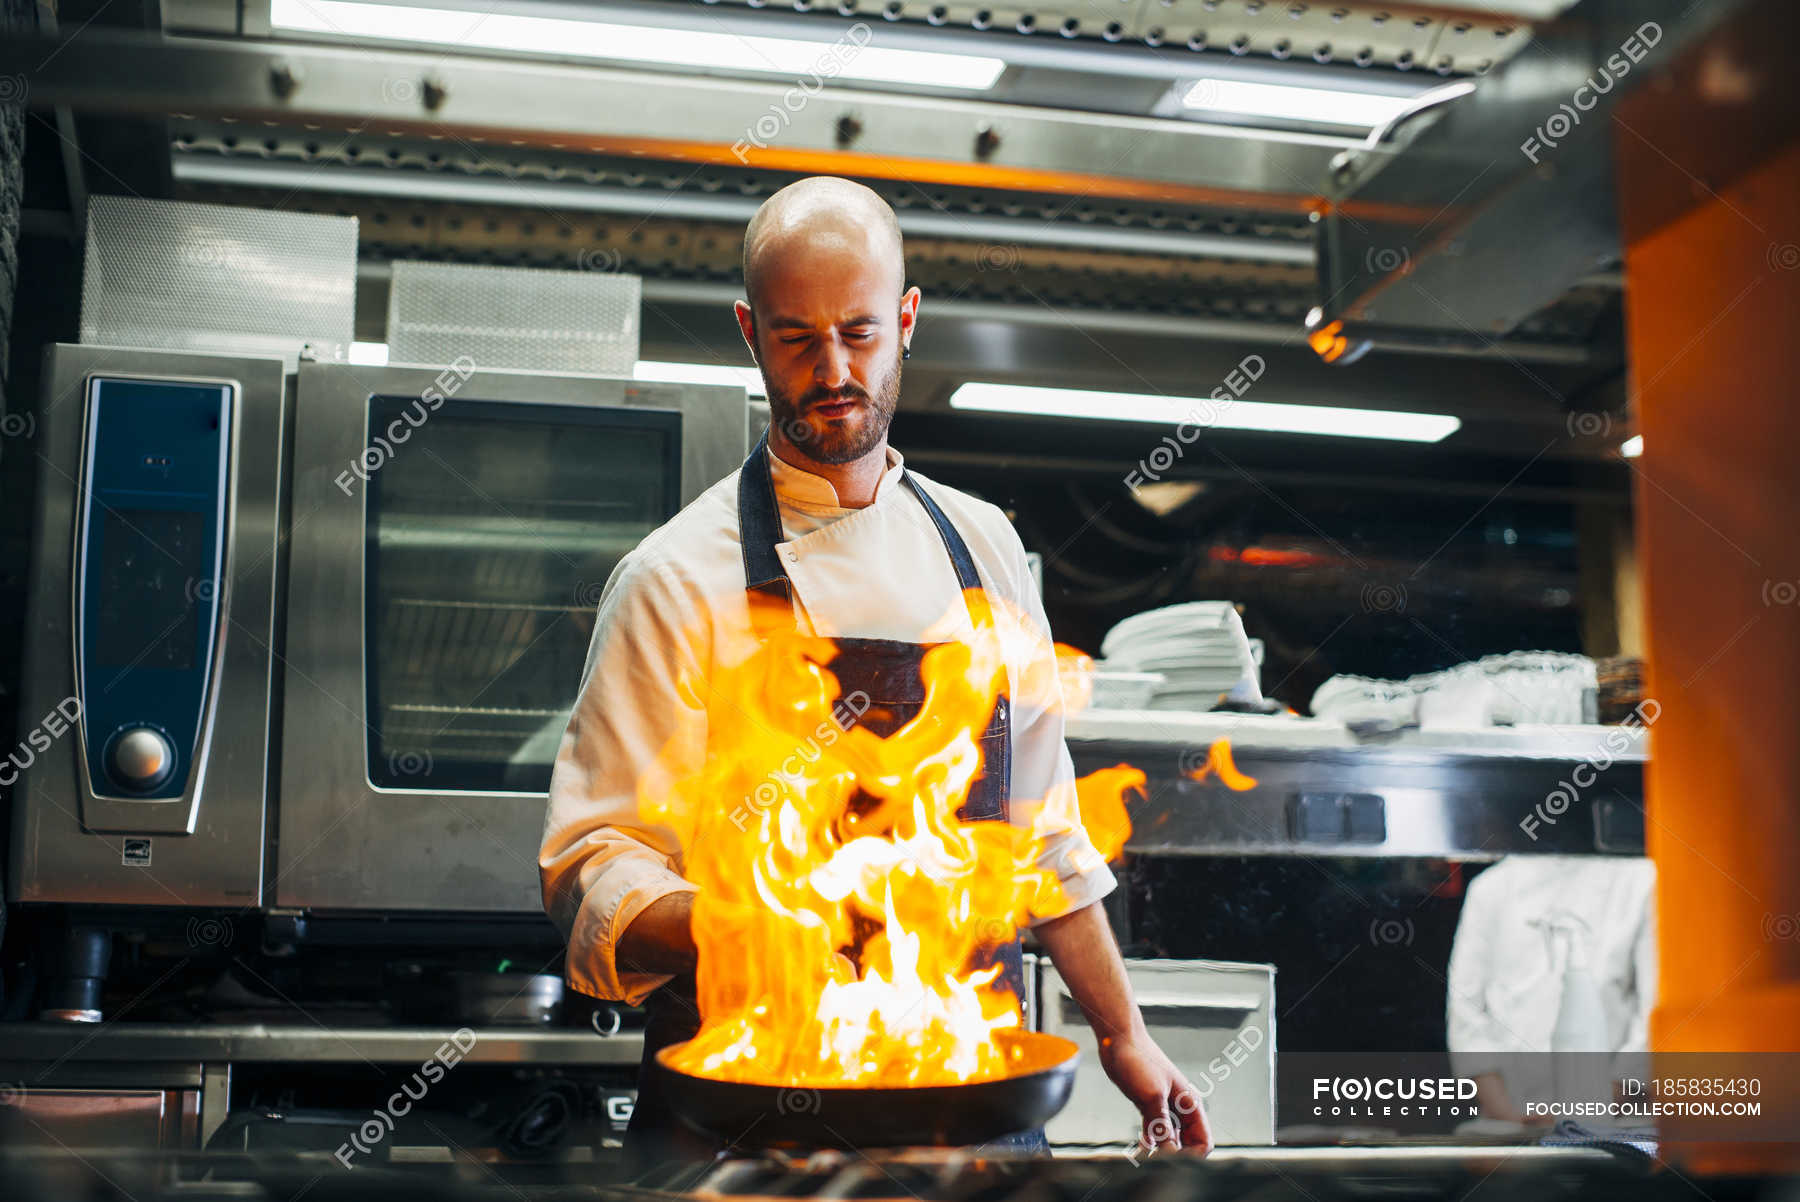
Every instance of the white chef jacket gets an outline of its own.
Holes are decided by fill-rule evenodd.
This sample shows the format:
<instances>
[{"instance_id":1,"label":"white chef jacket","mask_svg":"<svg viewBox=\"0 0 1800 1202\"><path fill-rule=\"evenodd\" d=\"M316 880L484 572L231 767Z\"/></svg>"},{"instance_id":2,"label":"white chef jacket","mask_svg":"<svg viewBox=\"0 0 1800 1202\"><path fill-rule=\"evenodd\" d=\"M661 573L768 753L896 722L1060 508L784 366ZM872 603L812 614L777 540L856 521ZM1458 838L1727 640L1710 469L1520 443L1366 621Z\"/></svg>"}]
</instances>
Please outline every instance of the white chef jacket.
<instances>
[{"instance_id":1,"label":"white chef jacket","mask_svg":"<svg viewBox=\"0 0 1800 1202\"><path fill-rule=\"evenodd\" d=\"M1471 881L1454 941L1448 969L1447 1041L1457 1073L1467 1077L1500 1070L1516 1102L1550 1097L1549 1065L1539 1058L1513 1057L1509 1053L1550 1053L1562 1000L1567 963L1553 952L1542 923L1576 918L1587 932L1583 958L1597 991L1604 1046L1563 1049L1626 1056L1647 1051L1649 1017L1657 994L1653 912L1654 863L1648 859L1575 855L1517 855L1500 860Z\"/></svg>"},{"instance_id":2,"label":"white chef jacket","mask_svg":"<svg viewBox=\"0 0 1800 1202\"><path fill-rule=\"evenodd\" d=\"M647 537L616 566L602 594L578 696L552 772L539 864L544 905L568 940L568 986L592 996L636 1004L670 977L618 971L615 942L639 913L665 894L698 889L682 877L684 855L677 831L638 814L639 780L660 772L659 752L669 747L668 770L678 777L706 754L705 714L677 683L704 675L713 664L739 662L753 650L738 522L738 475L734 471ZM793 587L798 629L818 636L880 638L920 643L967 637L973 631L945 543L920 501L901 481L903 457L893 448L870 506L843 508L830 481L769 456L785 540L776 546ZM1048 623L1019 538L999 508L912 472L964 538L987 594L1021 609L1042 635L1042 654L1050 654ZM1028 664L1007 663L1011 704L1011 821L1029 828L1038 803L1056 790L1072 798L1074 773L1060 708L1040 692L1035 701L1019 684ZM1078 822L1049 837L1038 861L1061 880L1066 904L1054 913L1032 913L1031 926L1104 898L1117 882Z\"/></svg>"}]
</instances>

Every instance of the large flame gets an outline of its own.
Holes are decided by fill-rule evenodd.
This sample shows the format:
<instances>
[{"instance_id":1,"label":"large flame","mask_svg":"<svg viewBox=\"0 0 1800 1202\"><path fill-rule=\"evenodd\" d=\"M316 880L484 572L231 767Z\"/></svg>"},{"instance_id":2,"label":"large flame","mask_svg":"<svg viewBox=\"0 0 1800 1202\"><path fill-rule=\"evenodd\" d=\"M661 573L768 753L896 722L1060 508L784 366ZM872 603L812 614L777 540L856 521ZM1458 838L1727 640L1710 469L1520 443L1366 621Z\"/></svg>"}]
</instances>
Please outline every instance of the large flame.
<instances>
[{"instance_id":1,"label":"large flame","mask_svg":"<svg viewBox=\"0 0 1800 1202\"><path fill-rule=\"evenodd\" d=\"M1056 873L1040 862L1049 845L1083 824L1103 860L1117 854L1129 832L1123 797L1144 783L1144 773L1121 764L1040 799L1012 798L1015 821L960 821L955 813L984 768L979 740L1007 683L1007 663L1027 664L1012 699L1014 710L1062 706L1056 655L1026 616L971 589L964 595L974 634L930 649L923 663L924 703L918 715L885 738L850 723L871 705L866 695L843 696L827 665L836 652L832 640L795 633L785 603L768 615L767 636L751 656L686 686L708 717L707 755L698 771L651 774L639 790L645 817L675 826L687 847L686 877L699 886L693 912L701 1027L696 1037L669 1055L671 1067L701 1076L790 1086L947 1084L1004 1076L1009 1059L996 1033L1020 1025L1018 1003L1000 984L990 949L1011 940L1029 915L1062 909L1065 899Z\"/></svg>"}]
</instances>

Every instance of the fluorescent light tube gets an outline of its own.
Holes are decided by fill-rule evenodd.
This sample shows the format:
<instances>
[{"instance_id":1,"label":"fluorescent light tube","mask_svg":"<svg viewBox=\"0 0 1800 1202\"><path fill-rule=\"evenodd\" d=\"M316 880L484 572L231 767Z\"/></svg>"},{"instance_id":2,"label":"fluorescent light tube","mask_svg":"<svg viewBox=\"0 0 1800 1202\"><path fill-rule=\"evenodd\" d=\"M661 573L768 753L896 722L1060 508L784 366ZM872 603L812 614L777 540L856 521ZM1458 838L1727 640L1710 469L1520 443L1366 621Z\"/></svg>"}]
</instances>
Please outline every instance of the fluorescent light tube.
<instances>
[{"instance_id":1,"label":"fluorescent light tube","mask_svg":"<svg viewBox=\"0 0 1800 1202\"><path fill-rule=\"evenodd\" d=\"M389 346L385 343L352 341L348 353L348 362L354 365L383 366L389 364Z\"/></svg>"},{"instance_id":2,"label":"fluorescent light tube","mask_svg":"<svg viewBox=\"0 0 1800 1202\"><path fill-rule=\"evenodd\" d=\"M959 387L949 400L952 408L1023 414L1128 421L1174 425L1193 423L1215 428L1431 443L1439 442L1461 427L1460 418L1448 415L1191 397L1177 397L970 382Z\"/></svg>"},{"instance_id":3,"label":"fluorescent light tube","mask_svg":"<svg viewBox=\"0 0 1800 1202\"><path fill-rule=\"evenodd\" d=\"M811 77L982 90L991 88L1005 68L1005 61L992 57L876 47L843 40L829 42L579 20L335 0L271 0L270 19L274 29L492 50L773 74L795 78Z\"/></svg>"},{"instance_id":4,"label":"fluorescent light tube","mask_svg":"<svg viewBox=\"0 0 1800 1202\"><path fill-rule=\"evenodd\" d=\"M636 380L688 383L742 385L752 396L765 396L764 382L757 368L679 362L639 361L634 367L633 375Z\"/></svg>"},{"instance_id":5,"label":"fluorescent light tube","mask_svg":"<svg viewBox=\"0 0 1800 1202\"><path fill-rule=\"evenodd\" d=\"M1207 77L1193 82L1181 99L1184 108L1240 115L1372 128L1384 124L1416 99L1416 95L1395 95Z\"/></svg>"}]
</instances>

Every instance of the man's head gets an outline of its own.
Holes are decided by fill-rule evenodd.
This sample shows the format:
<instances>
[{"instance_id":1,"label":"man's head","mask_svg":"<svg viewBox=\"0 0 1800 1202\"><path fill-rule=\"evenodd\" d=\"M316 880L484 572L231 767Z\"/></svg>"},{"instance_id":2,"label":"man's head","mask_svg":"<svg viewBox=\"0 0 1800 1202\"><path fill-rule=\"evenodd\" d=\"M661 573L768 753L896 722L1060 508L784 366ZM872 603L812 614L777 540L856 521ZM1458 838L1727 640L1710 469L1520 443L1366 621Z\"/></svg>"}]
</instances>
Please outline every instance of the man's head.
<instances>
[{"instance_id":1,"label":"man's head","mask_svg":"<svg viewBox=\"0 0 1800 1202\"><path fill-rule=\"evenodd\" d=\"M739 325L763 376L772 413L770 446L785 458L809 459L819 464L845 464L881 451L899 399L901 353L912 337L920 295L917 287L905 291L901 237L894 211L871 189L842 178L823 176L799 180L769 197L752 217L745 235L744 270L747 300L736 303Z\"/></svg>"}]
</instances>

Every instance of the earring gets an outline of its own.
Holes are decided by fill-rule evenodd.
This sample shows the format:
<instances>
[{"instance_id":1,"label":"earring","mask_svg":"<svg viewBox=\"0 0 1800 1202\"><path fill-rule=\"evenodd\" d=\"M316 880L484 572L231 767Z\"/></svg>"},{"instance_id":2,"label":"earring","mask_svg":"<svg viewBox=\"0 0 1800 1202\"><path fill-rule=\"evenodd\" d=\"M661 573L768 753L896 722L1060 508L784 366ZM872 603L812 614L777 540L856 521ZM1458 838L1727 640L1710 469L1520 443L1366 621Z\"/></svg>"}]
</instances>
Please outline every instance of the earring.
<instances>
[{"instance_id":1,"label":"earring","mask_svg":"<svg viewBox=\"0 0 1800 1202\"><path fill-rule=\"evenodd\" d=\"M903 359L909 359L911 353L910 346L904 346L902 356Z\"/></svg>"}]
</instances>

